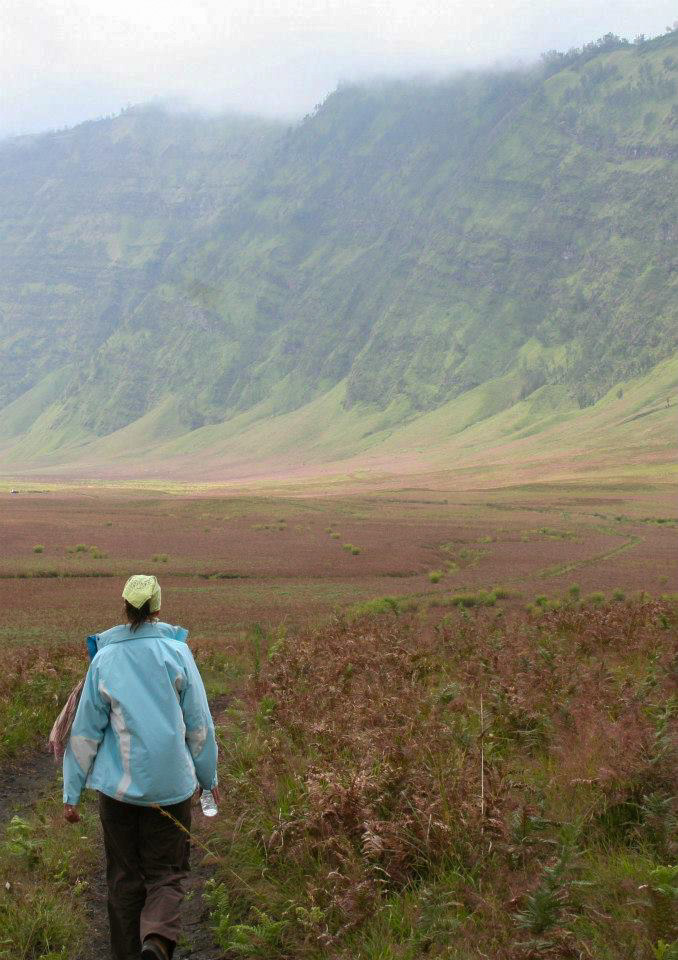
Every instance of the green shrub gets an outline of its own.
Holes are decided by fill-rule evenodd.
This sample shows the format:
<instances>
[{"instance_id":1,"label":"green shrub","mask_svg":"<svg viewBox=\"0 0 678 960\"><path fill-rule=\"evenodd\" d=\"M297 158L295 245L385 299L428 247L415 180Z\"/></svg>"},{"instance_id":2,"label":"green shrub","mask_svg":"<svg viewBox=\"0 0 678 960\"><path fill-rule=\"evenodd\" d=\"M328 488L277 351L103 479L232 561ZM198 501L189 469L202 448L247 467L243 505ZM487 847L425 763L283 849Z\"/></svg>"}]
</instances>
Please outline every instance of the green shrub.
<instances>
[{"instance_id":1,"label":"green shrub","mask_svg":"<svg viewBox=\"0 0 678 960\"><path fill-rule=\"evenodd\" d=\"M404 598L399 601L399 608L401 612L416 612L419 608L419 601L414 598Z\"/></svg>"},{"instance_id":2,"label":"green shrub","mask_svg":"<svg viewBox=\"0 0 678 960\"><path fill-rule=\"evenodd\" d=\"M360 547L353 545L350 551L353 556L359 555L362 552Z\"/></svg>"},{"instance_id":3,"label":"green shrub","mask_svg":"<svg viewBox=\"0 0 678 960\"><path fill-rule=\"evenodd\" d=\"M478 600L476 595L471 593L462 593L453 595L450 600L451 605L466 608L476 607Z\"/></svg>"},{"instance_id":4,"label":"green shrub","mask_svg":"<svg viewBox=\"0 0 678 960\"><path fill-rule=\"evenodd\" d=\"M568 590L568 594L571 599L576 600L580 599L581 591L581 587L577 584L572 584Z\"/></svg>"},{"instance_id":5,"label":"green shrub","mask_svg":"<svg viewBox=\"0 0 678 960\"><path fill-rule=\"evenodd\" d=\"M496 594L492 592L479 591L477 594L471 593L462 593L453 595L449 601L450 605L465 608L470 608L478 606L494 606L497 599Z\"/></svg>"},{"instance_id":6,"label":"green shrub","mask_svg":"<svg viewBox=\"0 0 678 960\"><path fill-rule=\"evenodd\" d=\"M349 619L365 615L371 615L387 613L398 613L402 610L401 603L397 597L387 596L376 598L351 607L347 612Z\"/></svg>"},{"instance_id":7,"label":"green shrub","mask_svg":"<svg viewBox=\"0 0 678 960\"><path fill-rule=\"evenodd\" d=\"M445 574L439 570L434 570L429 573L429 579L431 583L435 584L439 582Z\"/></svg>"},{"instance_id":8,"label":"green shrub","mask_svg":"<svg viewBox=\"0 0 678 960\"><path fill-rule=\"evenodd\" d=\"M169 556L166 554L156 554L152 556L152 561L158 563L167 563L169 560Z\"/></svg>"},{"instance_id":9,"label":"green shrub","mask_svg":"<svg viewBox=\"0 0 678 960\"><path fill-rule=\"evenodd\" d=\"M604 592L593 592L587 597L587 601L595 605L599 605L605 602L606 598Z\"/></svg>"},{"instance_id":10,"label":"green shrub","mask_svg":"<svg viewBox=\"0 0 678 960\"><path fill-rule=\"evenodd\" d=\"M38 544L33 547L33 552L37 554L40 554L44 552L44 545L42 545Z\"/></svg>"},{"instance_id":11,"label":"green shrub","mask_svg":"<svg viewBox=\"0 0 678 960\"><path fill-rule=\"evenodd\" d=\"M78 553L83 553L87 552L88 547L84 544L80 543L75 546L75 552Z\"/></svg>"},{"instance_id":12,"label":"green shrub","mask_svg":"<svg viewBox=\"0 0 678 960\"><path fill-rule=\"evenodd\" d=\"M620 589L615 589L612 594L612 599L617 602L624 601L626 597L624 591Z\"/></svg>"}]
</instances>

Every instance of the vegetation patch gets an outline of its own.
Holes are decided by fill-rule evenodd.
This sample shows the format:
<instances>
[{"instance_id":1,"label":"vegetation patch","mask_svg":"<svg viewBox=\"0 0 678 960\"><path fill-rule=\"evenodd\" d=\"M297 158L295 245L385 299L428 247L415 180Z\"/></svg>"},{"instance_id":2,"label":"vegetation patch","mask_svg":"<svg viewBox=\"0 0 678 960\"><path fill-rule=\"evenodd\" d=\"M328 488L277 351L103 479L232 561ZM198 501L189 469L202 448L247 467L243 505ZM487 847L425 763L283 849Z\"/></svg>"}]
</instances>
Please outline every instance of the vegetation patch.
<instances>
[{"instance_id":1,"label":"vegetation patch","mask_svg":"<svg viewBox=\"0 0 678 960\"><path fill-rule=\"evenodd\" d=\"M677 712L670 674L676 633L676 610L673 604L647 599L584 608L575 603L544 611L537 621L519 611L458 610L439 621L397 613L397 602L382 598L388 616L371 612L278 642L251 677L249 690L224 731L221 780L225 795L210 902L217 938L227 955L375 960L384 957L587 957L615 960L658 956L675 938L675 729ZM601 685L601 670L615 679Z\"/></svg>"},{"instance_id":2,"label":"vegetation patch","mask_svg":"<svg viewBox=\"0 0 678 960\"><path fill-rule=\"evenodd\" d=\"M343 544L343 549L347 552L354 556L358 555L362 552L360 547L357 546L350 543Z\"/></svg>"},{"instance_id":3,"label":"vegetation patch","mask_svg":"<svg viewBox=\"0 0 678 960\"><path fill-rule=\"evenodd\" d=\"M0 677L0 761L17 754L20 749L35 742L38 737L47 737L61 704L84 672L85 666L82 648L70 643L45 646L41 644L29 644L13 648Z\"/></svg>"},{"instance_id":4,"label":"vegetation patch","mask_svg":"<svg viewBox=\"0 0 678 960\"><path fill-rule=\"evenodd\" d=\"M88 879L98 862L99 830L95 799L85 794L81 807L82 821L74 828L63 822L60 785L55 784L49 795L41 799L35 796L36 809L24 816L13 816L0 830L0 959L12 960L71 960L79 955L87 927L85 900L90 884Z\"/></svg>"},{"instance_id":5,"label":"vegetation patch","mask_svg":"<svg viewBox=\"0 0 678 960\"><path fill-rule=\"evenodd\" d=\"M492 591L485 591L481 590L477 592L463 592L452 594L451 596L435 597L429 601L429 605L434 607L439 606L449 606L463 608L468 608L488 606L494 606L498 598L496 593Z\"/></svg>"}]
</instances>

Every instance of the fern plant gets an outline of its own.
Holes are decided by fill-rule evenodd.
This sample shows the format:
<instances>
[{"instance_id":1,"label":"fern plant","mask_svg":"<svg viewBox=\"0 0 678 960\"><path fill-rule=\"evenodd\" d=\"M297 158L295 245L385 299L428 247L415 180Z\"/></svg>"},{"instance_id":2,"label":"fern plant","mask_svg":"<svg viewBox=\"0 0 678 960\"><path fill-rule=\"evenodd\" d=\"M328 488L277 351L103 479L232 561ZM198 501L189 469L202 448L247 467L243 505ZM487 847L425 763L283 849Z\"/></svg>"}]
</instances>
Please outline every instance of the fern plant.
<instances>
[{"instance_id":1,"label":"fern plant","mask_svg":"<svg viewBox=\"0 0 678 960\"><path fill-rule=\"evenodd\" d=\"M671 944L661 939L653 949L653 953L655 960L678 960L678 941L673 941Z\"/></svg>"},{"instance_id":2,"label":"fern plant","mask_svg":"<svg viewBox=\"0 0 678 960\"><path fill-rule=\"evenodd\" d=\"M678 934L678 913L676 909L678 902L678 865L663 865L655 868L651 871L648 884L650 897L649 904L649 913L650 927L657 938L669 937L672 942Z\"/></svg>"},{"instance_id":3,"label":"fern plant","mask_svg":"<svg viewBox=\"0 0 678 960\"><path fill-rule=\"evenodd\" d=\"M251 958L256 957L267 958L282 957L284 953L282 942L282 936L287 925L287 919L274 920L263 911L255 910L254 922L248 923L235 924L230 927L228 942L224 945L227 950L239 956Z\"/></svg>"},{"instance_id":4,"label":"fern plant","mask_svg":"<svg viewBox=\"0 0 678 960\"><path fill-rule=\"evenodd\" d=\"M527 896L524 909L515 915L518 926L534 934L542 934L554 927L560 918L567 893L565 885L567 874L576 855L576 843L578 828L576 824L570 824L563 832L559 857L555 863L545 868L543 876L537 887Z\"/></svg>"},{"instance_id":5,"label":"fern plant","mask_svg":"<svg viewBox=\"0 0 678 960\"><path fill-rule=\"evenodd\" d=\"M284 953L282 942L284 933L289 921L287 916L275 920L262 910L253 908L249 922L235 922L232 913L232 906L228 892L224 884L211 880L206 884L205 897L210 907L210 917L218 944L229 953L250 958L268 958L282 957Z\"/></svg>"},{"instance_id":6,"label":"fern plant","mask_svg":"<svg viewBox=\"0 0 678 960\"><path fill-rule=\"evenodd\" d=\"M559 868L560 861L555 865L546 869L542 880L535 890L527 896L525 908L516 915L516 921L521 928L535 934L540 934L552 928L557 922L561 915L564 896Z\"/></svg>"}]
</instances>

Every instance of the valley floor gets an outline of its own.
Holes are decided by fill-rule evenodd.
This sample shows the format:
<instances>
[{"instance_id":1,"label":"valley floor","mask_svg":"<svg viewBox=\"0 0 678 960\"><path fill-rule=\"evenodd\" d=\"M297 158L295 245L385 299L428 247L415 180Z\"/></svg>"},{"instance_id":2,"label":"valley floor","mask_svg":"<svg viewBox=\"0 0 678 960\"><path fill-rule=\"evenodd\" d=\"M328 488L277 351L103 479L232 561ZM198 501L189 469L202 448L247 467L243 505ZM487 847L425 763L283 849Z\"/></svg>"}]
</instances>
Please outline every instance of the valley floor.
<instances>
[{"instance_id":1,"label":"valley floor","mask_svg":"<svg viewBox=\"0 0 678 960\"><path fill-rule=\"evenodd\" d=\"M36 754L65 695L86 666L83 636L118 621L123 579L142 569L159 575L167 619L186 625L218 717L224 806L214 828L197 823L194 884L187 906L187 936L178 956L387 960L443 959L655 960L676 935L668 895L675 860L671 746L676 715L669 670L676 640L676 497L670 484L577 482L470 491L411 485L325 498L302 491L275 496L43 485L0 493L3 552L0 561L1 633L6 660L0 683L0 799L5 837L0 844L0 958L87 960L104 949L106 931L97 818L88 800L81 830L62 824L58 779Z\"/></svg>"}]
</instances>

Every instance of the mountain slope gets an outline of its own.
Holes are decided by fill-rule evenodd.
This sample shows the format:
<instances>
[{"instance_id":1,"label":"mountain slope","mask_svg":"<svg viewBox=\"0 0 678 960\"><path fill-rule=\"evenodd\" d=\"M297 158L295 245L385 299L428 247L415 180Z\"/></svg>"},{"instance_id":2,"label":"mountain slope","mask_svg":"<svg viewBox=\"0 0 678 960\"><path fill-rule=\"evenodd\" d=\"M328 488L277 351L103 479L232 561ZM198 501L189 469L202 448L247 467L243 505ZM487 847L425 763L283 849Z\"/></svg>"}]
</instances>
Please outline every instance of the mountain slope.
<instances>
[{"instance_id":1,"label":"mountain slope","mask_svg":"<svg viewBox=\"0 0 678 960\"><path fill-rule=\"evenodd\" d=\"M236 118L209 120L150 109L135 109L113 119L90 122L70 130L0 143L0 406L15 399L48 371L80 363L97 353L156 285L165 260L237 196L257 157L280 134L278 125ZM77 383L78 375L74 369L69 384Z\"/></svg>"},{"instance_id":2,"label":"mountain slope","mask_svg":"<svg viewBox=\"0 0 678 960\"><path fill-rule=\"evenodd\" d=\"M64 445L46 417L5 451L0 476L50 477L68 480L176 482L193 486L201 483L329 490L363 483L449 485L451 474L468 487L491 487L546 480L566 481L675 482L676 397L678 393L678 358L673 358L610 391L595 404L580 409L563 386L544 386L523 400L512 403L516 385L515 374L492 380L404 423L393 423L387 413L346 407L346 381L292 412L276 413L270 401L219 424L202 427L176 437L171 428L176 422L176 412L167 401L139 420L107 436L79 444Z\"/></svg>"},{"instance_id":3,"label":"mountain slope","mask_svg":"<svg viewBox=\"0 0 678 960\"><path fill-rule=\"evenodd\" d=\"M633 46L606 39L584 55L541 71L463 77L435 86L396 84L338 90L306 121L288 131L255 121L205 120L140 110L64 132L0 146L0 248L5 266L0 291L0 447L13 462L79 459L86 448L106 458L147 447L163 457L209 446L215 434L235 437L246 423L263 422L259 459L291 444L291 438L269 436L264 421L319 403L327 416L354 426L325 445L324 457L357 454L385 431L422 423L429 412L480 391L479 421L546 391L566 410L586 408L622 381L645 375L678 348L676 229L678 218L678 34Z\"/></svg>"}]
</instances>

